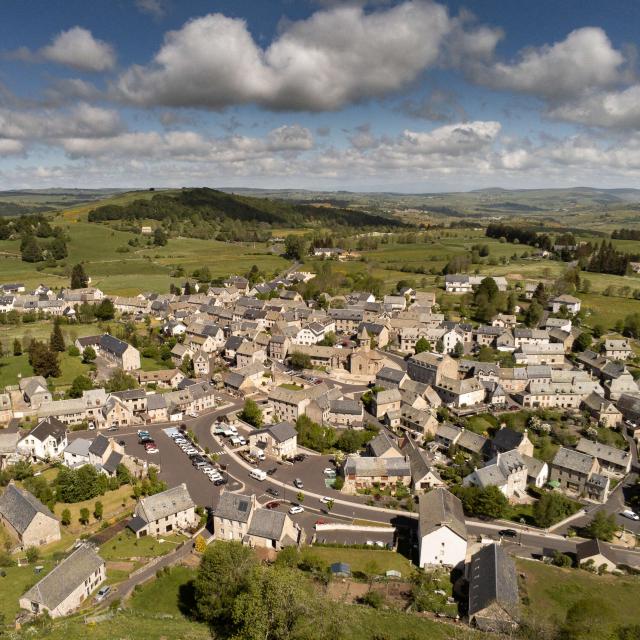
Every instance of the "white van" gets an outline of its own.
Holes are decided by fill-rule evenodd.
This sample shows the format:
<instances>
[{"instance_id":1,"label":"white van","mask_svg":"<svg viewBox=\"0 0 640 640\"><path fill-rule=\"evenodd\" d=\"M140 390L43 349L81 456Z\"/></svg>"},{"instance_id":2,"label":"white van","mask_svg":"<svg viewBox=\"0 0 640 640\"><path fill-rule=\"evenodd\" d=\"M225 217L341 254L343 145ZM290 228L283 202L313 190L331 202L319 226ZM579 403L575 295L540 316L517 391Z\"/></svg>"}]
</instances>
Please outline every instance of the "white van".
<instances>
[{"instance_id":1,"label":"white van","mask_svg":"<svg viewBox=\"0 0 640 640\"><path fill-rule=\"evenodd\" d=\"M266 458L265 454L263 450L259 448L252 448L250 454L256 459L260 461L264 461Z\"/></svg>"},{"instance_id":2,"label":"white van","mask_svg":"<svg viewBox=\"0 0 640 640\"><path fill-rule=\"evenodd\" d=\"M258 469L254 469L249 473L250 477L255 479L259 481L263 481L267 478L267 474L265 471Z\"/></svg>"}]
</instances>

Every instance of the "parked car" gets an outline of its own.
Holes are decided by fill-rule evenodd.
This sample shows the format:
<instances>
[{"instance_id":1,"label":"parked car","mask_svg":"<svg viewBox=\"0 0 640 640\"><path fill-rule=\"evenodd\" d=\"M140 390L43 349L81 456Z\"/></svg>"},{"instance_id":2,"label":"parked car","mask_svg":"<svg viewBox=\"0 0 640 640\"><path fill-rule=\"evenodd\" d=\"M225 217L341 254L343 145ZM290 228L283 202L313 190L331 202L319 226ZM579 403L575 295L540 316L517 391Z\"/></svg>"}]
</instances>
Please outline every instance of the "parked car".
<instances>
[{"instance_id":1,"label":"parked car","mask_svg":"<svg viewBox=\"0 0 640 640\"><path fill-rule=\"evenodd\" d=\"M332 500L332 499L326 496L323 496L320 500L323 504L327 504L333 501Z\"/></svg>"},{"instance_id":2,"label":"parked car","mask_svg":"<svg viewBox=\"0 0 640 640\"><path fill-rule=\"evenodd\" d=\"M274 468L271 468L266 471L267 475L271 476L276 473L277 469L277 467L272 467Z\"/></svg>"},{"instance_id":3,"label":"parked car","mask_svg":"<svg viewBox=\"0 0 640 640\"><path fill-rule=\"evenodd\" d=\"M265 506L266 509L273 509L278 507L280 503L278 502L280 501L272 501L265 504Z\"/></svg>"},{"instance_id":4,"label":"parked car","mask_svg":"<svg viewBox=\"0 0 640 640\"><path fill-rule=\"evenodd\" d=\"M289 514L292 515L299 514L304 512L304 508L303 507L298 505L293 505L295 506L291 506L289 510Z\"/></svg>"},{"instance_id":5,"label":"parked car","mask_svg":"<svg viewBox=\"0 0 640 640\"><path fill-rule=\"evenodd\" d=\"M267 493L275 497L277 497L279 496L279 492L277 489L270 487L266 489L266 493Z\"/></svg>"},{"instance_id":6,"label":"parked car","mask_svg":"<svg viewBox=\"0 0 640 640\"><path fill-rule=\"evenodd\" d=\"M111 587L109 586L102 586L98 591L95 597L95 602L100 602L106 598L111 591Z\"/></svg>"},{"instance_id":7,"label":"parked car","mask_svg":"<svg viewBox=\"0 0 640 640\"><path fill-rule=\"evenodd\" d=\"M503 529L498 532L501 537L506 537L513 538L517 537L518 534L516 530L512 529Z\"/></svg>"},{"instance_id":8,"label":"parked car","mask_svg":"<svg viewBox=\"0 0 640 640\"><path fill-rule=\"evenodd\" d=\"M111 432L118 431L119 427L114 425L111 426L107 428L107 432Z\"/></svg>"},{"instance_id":9,"label":"parked car","mask_svg":"<svg viewBox=\"0 0 640 640\"><path fill-rule=\"evenodd\" d=\"M303 481L299 478L295 478L293 482L294 486L299 489L303 489L304 487Z\"/></svg>"},{"instance_id":10,"label":"parked car","mask_svg":"<svg viewBox=\"0 0 640 640\"><path fill-rule=\"evenodd\" d=\"M223 485L227 483L227 480L221 477L221 478L214 480L214 486L218 486Z\"/></svg>"},{"instance_id":11,"label":"parked car","mask_svg":"<svg viewBox=\"0 0 640 640\"><path fill-rule=\"evenodd\" d=\"M629 519L636 521L640 521L640 516L632 510L630 509L626 509L621 512L621 515Z\"/></svg>"},{"instance_id":12,"label":"parked car","mask_svg":"<svg viewBox=\"0 0 640 640\"><path fill-rule=\"evenodd\" d=\"M306 455L302 453L298 454L296 454L293 458L294 461L296 462L300 462L305 460L306 459Z\"/></svg>"},{"instance_id":13,"label":"parked car","mask_svg":"<svg viewBox=\"0 0 640 640\"><path fill-rule=\"evenodd\" d=\"M329 475L337 473L333 467L326 467L323 472L325 475Z\"/></svg>"}]
</instances>

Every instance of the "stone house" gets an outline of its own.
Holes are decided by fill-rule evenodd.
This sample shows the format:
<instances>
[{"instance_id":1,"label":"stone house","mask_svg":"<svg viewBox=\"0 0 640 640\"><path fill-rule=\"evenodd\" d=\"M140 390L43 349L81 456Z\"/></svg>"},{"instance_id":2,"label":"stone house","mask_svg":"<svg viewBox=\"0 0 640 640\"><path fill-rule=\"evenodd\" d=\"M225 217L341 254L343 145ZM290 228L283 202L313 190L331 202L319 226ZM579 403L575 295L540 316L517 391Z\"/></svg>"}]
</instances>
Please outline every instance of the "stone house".
<instances>
[{"instance_id":1,"label":"stone house","mask_svg":"<svg viewBox=\"0 0 640 640\"><path fill-rule=\"evenodd\" d=\"M578 496L583 496L596 501L605 502L609 492L609 478L600 473L600 464L594 456L560 446L550 466L550 483L555 485L562 490Z\"/></svg>"},{"instance_id":2,"label":"stone house","mask_svg":"<svg viewBox=\"0 0 640 640\"><path fill-rule=\"evenodd\" d=\"M297 432L295 426L289 422L282 422L252 431L249 435L249 443L251 448L259 448L264 451L266 455L272 456L279 459L288 459L294 457L297 452Z\"/></svg>"},{"instance_id":3,"label":"stone house","mask_svg":"<svg viewBox=\"0 0 640 640\"><path fill-rule=\"evenodd\" d=\"M36 615L46 612L53 618L66 616L79 607L82 602L90 596L92 592L106 580L106 568L104 560L99 556L92 545L85 543L76 549L66 558L53 568L51 572L25 593L19 600L20 607L29 612Z\"/></svg>"},{"instance_id":4,"label":"stone house","mask_svg":"<svg viewBox=\"0 0 640 640\"><path fill-rule=\"evenodd\" d=\"M187 531L195 527L199 521L199 517L195 512L195 505L184 482L177 486L160 493L140 499L134 511L134 516L128 524L129 528L135 533L136 537L142 537L148 535L156 537L176 531Z\"/></svg>"},{"instance_id":5,"label":"stone house","mask_svg":"<svg viewBox=\"0 0 640 640\"><path fill-rule=\"evenodd\" d=\"M0 521L8 532L10 536L17 539L24 550L30 547L39 547L61 539L60 523L49 509L30 493L11 482L0 497Z\"/></svg>"}]
</instances>

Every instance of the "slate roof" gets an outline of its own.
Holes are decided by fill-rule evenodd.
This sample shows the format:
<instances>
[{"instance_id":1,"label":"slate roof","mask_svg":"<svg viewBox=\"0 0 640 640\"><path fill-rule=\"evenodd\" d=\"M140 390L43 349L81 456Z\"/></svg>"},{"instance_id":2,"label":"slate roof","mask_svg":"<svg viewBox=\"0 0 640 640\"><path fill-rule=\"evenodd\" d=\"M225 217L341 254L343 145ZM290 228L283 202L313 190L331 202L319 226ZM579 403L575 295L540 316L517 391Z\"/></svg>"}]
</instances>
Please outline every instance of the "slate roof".
<instances>
[{"instance_id":1,"label":"slate roof","mask_svg":"<svg viewBox=\"0 0 640 640\"><path fill-rule=\"evenodd\" d=\"M379 457L391 450L395 451L399 456L400 454L399 449L394 440L384 431L382 431L368 443L368 448L374 457Z\"/></svg>"},{"instance_id":2,"label":"slate roof","mask_svg":"<svg viewBox=\"0 0 640 640\"><path fill-rule=\"evenodd\" d=\"M250 526L247 534L271 540L280 540L287 516L285 513L273 510L263 509L256 509L251 520Z\"/></svg>"},{"instance_id":3,"label":"slate roof","mask_svg":"<svg viewBox=\"0 0 640 640\"><path fill-rule=\"evenodd\" d=\"M90 453L97 456L101 458L107 450L109 446L109 439L101 434L94 439L89 448Z\"/></svg>"},{"instance_id":4,"label":"slate roof","mask_svg":"<svg viewBox=\"0 0 640 640\"><path fill-rule=\"evenodd\" d=\"M462 538L466 540L467 532L461 500L444 488L436 488L431 491L419 497L419 517L420 535L424 536L445 526Z\"/></svg>"},{"instance_id":5,"label":"slate roof","mask_svg":"<svg viewBox=\"0 0 640 640\"><path fill-rule=\"evenodd\" d=\"M24 594L23 598L39 603L48 609L53 610L66 600L70 595L104 564L104 560L99 556L92 545L84 543L61 562L46 576Z\"/></svg>"},{"instance_id":6,"label":"slate roof","mask_svg":"<svg viewBox=\"0 0 640 640\"><path fill-rule=\"evenodd\" d=\"M121 357L130 345L127 343L114 337L109 334L105 334L100 337L99 346L100 348L113 354Z\"/></svg>"},{"instance_id":7,"label":"slate roof","mask_svg":"<svg viewBox=\"0 0 640 640\"><path fill-rule=\"evenodd\" d=\"M113 451L109 456L102 466L102 468L110 474L114 474L118 466L121 462L123 458L123 454Z\"/></svg>"},{"instance_id":8,"label":"slate roof","mask_svg":"<svg viewBox=\"0 0 640 640\"><path fill-rule=\"evenodd\" d=\"M392 457L388 458L370 457L349 457L346 461L344 468L345 475L354 475L357 477L377 477L382 476L405 477L411 475L411 469L409 461L404 457Z\"/></svg>"},{"instance_id":9,"label":"slate roof","mask_svg":"<svg viewBox=\"0 0 640 640\"><path fill-rule=\"evenodd\" d=\"M54 417L49 417L37 423L39 424L29 432L29 435L34 437L43 442L50 436L59 441L65 437L66 431L66 426L61 421Z\"/></svg>"},{"instance_id":10,"label":"slate roof","mask_svg":"<svg viewBox=\"0 0 640 640\"><path fill-rule=\"evenodd\" d=\"M4 493L0 498L0 513L20 535L28 528L37 513L41 513L55 520L54 514L42 503L37 498L27 491L18 487L11 482L7 487Z\"/></svg>"},{"instance_id":11,"label":"slate roof","mask_svg":"<svg viewBox=\"0 0 640 640\"><path fill-rule=\"evenodd\" d=\"M590 473L593 463L593 456L570 449L564 447L560 447L553 460L552 465L564 469L569 469L586 475Z\"/></svg>"},{"instance_id":12,"label":"slate roof","mask_svg":"<svg viewBox=\"0 0 640 640\"><path fill-rule=\"evenodd\" d=\"M335 414L362 415L362 406L359 401L351 399L338 399L330 401L330 411Z\"/></svg>"},{"instance_id":13,"label":"slate roof","mask_svg":"<svg viewBox=\"0 0 640 640\"><path fill-rule=\"evenodd\" d=\"M469 574L470 578L469 591L469 608L468 612L470 617L484 610L495 602L515 619L517 615L519 600L516 570L515 565L504 549L499 544L491 544L482 548L472 557Z\"/></svg>"},{"instance_id":14,"label":"slate roof","mask_svg":"<svg viewBox=\"0 0 640 640\"><path fill-rule=\"evenodd\" d=\"M284 442L294 437L297 437L297 431L294 425L289 422L281 422L276 424L272 425L253 431L250 435L265 433L267 433L273 437L273 439L280 443Z\"/></svg>"},{"instance_id":15,"label":"slate roof","mask_svg":"<svg viewBox=\"0 0 640 640\"><path fill-rule=\"evenodd\" d=\"M593 441L586 438L581 438L575 447L577 451L618 466L626 467L629 463L631 459L631 453L615 447Z\"/></svg>"},{"instance_id":16,"label":"slate roof","mask_svg":"<svg viewBox=\"0 0 640 640\"><path fill-rule=\"evenodd\" d=\"M220 496L218 504L215 510L215 516L229 520L240 522L248 522L253 508L252 497L246 495L227 492L223 492Z\"/></svg>"},{"instance_id":17,"label":"slate roof","mask_svg":"<svg viewBox=\"0 0 640 640\"><path fill-rule=\"evenodd\" d=\"M612 562L617 563L613 557L610 549L603 542L596 538L580 543L576 545L576 555L579 562L583 562L596 555L602 555Z\"/></svg>"},{"instance_id":18,"label":"slate roof","mask_svg":"<svg viewBox=\"0 0 640 640\"><path fill-rule=\"evenodd\" d=\"M141 499L136 509L136 515L145 519L147 523L153 522L162 518L188 509L195 506L186 486L183 482L182 484L157 494Z\"/></svg>"},{"instance_id":19,"label":"slate roof","mask_svg":"<svg viewBox=\"0 0 640 640\"><path fill-rule=\"evenodd\" d=\"M508 451L517 448L523 440L523 433L517 432L505 427L500 429L493 438L493 444L497 450Z\"/></svg>"},{"instance_id":20,"label":"slate roof","mask_svg":"<svg viewBox=\"0 0 640 640\"><path fill-rule=\"evenodd\" d=\"M398 369L394 369L390 367L385 366L377 373L376 378L383 381L399 384L406 375L406 372Z\"/></svg>"},{"instance_id":21,"label":"slate roof","mask_svg":"<svg viewBox=\"0 0 640 640\"><path fill-rule=\"evenodd\" d=\"M92 441L84 438L78 438L70 443L65 449L64 453L74 454L78 456L88 457Z\"/></svg>"}]
</instances>

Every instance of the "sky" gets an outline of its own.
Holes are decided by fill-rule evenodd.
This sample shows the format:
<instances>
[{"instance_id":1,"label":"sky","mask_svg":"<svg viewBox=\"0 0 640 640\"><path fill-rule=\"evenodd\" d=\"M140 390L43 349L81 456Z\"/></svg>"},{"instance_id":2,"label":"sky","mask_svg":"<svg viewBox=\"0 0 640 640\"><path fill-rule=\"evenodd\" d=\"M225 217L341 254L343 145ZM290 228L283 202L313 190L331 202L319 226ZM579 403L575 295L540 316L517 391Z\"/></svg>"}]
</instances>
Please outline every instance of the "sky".
<instances>
[{"instance_id":1,"label":"sky","mask_svg":"<svg viewBox=\"0 0 640 640\"><path fill-rule=\"evenodd\" d=\"M449 0L91 0L2 0L0 16L0 189L67 187L128 188L199 186L414 192L458 191L483 188L606 187L638 187L640 175L640 79L638 61L640 38L640 3L635 0Z\"/></svg>"}]
</instances>

